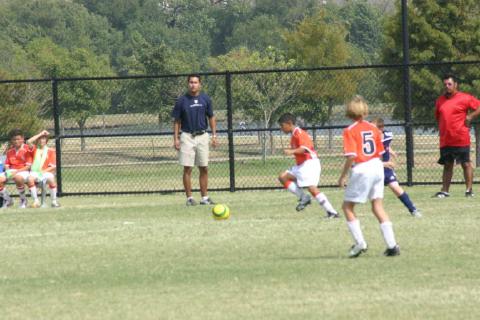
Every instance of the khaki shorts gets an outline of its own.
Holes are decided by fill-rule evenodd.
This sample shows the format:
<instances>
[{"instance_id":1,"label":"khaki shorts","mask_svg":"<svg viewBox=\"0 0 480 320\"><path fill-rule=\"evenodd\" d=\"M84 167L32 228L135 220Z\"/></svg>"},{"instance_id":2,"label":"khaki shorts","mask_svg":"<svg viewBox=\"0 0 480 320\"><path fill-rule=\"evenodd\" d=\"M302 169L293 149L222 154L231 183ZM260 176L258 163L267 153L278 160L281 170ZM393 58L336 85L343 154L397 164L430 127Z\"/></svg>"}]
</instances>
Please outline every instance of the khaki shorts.
<instances>
[{"instance_id":1,"label":"khaki shorts","mask_svg":"<svg viewBox=\"0 0 480 320\"><path fill-rule=\"evenodd\" d=\"M190 133L182 132L180 137L180 141L179 162L182 166L191 167L195 166L204 167L208 167L209 151L209 134L205 133L201 135L193 136Z\"/></svg>"}]
</instances>

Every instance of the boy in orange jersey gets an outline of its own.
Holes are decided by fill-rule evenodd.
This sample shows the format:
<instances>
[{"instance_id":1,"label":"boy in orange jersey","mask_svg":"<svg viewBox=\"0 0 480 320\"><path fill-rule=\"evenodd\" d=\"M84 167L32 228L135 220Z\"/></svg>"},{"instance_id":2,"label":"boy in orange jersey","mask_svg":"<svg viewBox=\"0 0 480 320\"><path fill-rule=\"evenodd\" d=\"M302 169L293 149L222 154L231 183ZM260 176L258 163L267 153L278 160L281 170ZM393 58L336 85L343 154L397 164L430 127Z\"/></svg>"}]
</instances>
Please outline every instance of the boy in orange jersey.
<instances>
[{"instance_id":1,"label":"boy in orange jersey","mask_svg":"<svg viewBox=\"0 0 480 320\"><path fill-rule=\"evenodd\" d=\"M380 158L384 151L382 140L382 134L376 126L364 119L368 114L368 105L362 96L357 96L347 104L346 116L355 122L343 130L344 154L346 158L343 170L337 184L342 188L346 186L344 198L343 209L347 220L347 224L355 243L351 248L349 254L351 258L357 257L368 249L359 222L353 208L358 203L364 203L369 199L372 204L372 211L380 223L380 228L387 247L384 256L396 256L400 254L399 247L396 242L392 225L387 214L383 208L384 176L383 164ZM348 187L346 185L347 175L350 171Z\"/></svg>"},{"instance_id":2,"label":"boy in orange jersey","mask_svg":"<svg viewBox=\"0 0 480 320\"><path fill-rule=\"evenodd\" d=\"M40 183L43 187L48 184L50 191L51 205L54 209L60 206L57 201L57 189L55 180L56 162L56 157L55 150L50 148L47 146L49 134L50 133L45 130L30 138L27 142L31 147L33 155L33 162L31 168L29 185ZM43 202L42 207L47 206Z\"/></svg>"},{"instance_id":3,"label":"boy in orange jersey","mask_svg":"<svg viewBox=\"0 0 480 320\"><path fill-rule=\"evenodd\" d=\"M29 172L32 162L32 154L28 146L24 142L24 137L23 132L19 129L14 129L9 132L10 148L7 152L5 163L5 172L0 175L0 193L2 193L6 206L11 205L11 199L5 189L5 184L10 178L15 182L20 198L20 208L26 208L27 204L27 201L25 193L25 185L29 180ZM34 199L34 206L39 204L35 185L29 185L32 198Z\"/></svg>"},{"instance_id":4,"label":"boy in orange jersey","mask_svg":"<svg viewBox=\"0 0 480 320\"><path fill-rule=\"evenodd\" d=\"M312 140L308 133L295 125L295 116L289 113L285 113L278 120L282 132L291 134L290 148L284 149L285 155L295 155L296 165L281 174L278 179L285 188L297 196L299 200L296 210L299 211L303 210L307 205L311 203L311 197L303 192L303 187L307 187L309 191L326 212L326 218L338 218L338 214L325 195L318 189L318 185L321 171L321 166L317 154L314 149Z\"/></svg>"}]
</instances>

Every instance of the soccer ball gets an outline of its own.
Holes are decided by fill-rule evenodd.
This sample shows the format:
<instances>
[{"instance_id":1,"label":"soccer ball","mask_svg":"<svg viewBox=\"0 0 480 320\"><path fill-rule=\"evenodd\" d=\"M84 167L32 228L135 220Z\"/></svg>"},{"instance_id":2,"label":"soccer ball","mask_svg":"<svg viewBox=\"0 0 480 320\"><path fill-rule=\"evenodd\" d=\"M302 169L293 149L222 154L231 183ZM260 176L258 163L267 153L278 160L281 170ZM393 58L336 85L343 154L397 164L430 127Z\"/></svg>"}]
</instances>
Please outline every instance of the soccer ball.
<instances>
[{"instance_id":1,"label":"soccer ball","mask_svg":"<svg viewBox=\"0 0 480 320\"><path fill-rule=\"evenodd\" d=\"M212 209L212 214L215 220L223 220L228 219L230 215L230 211L228 207L226 205L220 204L216 204Z\"/></svg>"}]
</instances>

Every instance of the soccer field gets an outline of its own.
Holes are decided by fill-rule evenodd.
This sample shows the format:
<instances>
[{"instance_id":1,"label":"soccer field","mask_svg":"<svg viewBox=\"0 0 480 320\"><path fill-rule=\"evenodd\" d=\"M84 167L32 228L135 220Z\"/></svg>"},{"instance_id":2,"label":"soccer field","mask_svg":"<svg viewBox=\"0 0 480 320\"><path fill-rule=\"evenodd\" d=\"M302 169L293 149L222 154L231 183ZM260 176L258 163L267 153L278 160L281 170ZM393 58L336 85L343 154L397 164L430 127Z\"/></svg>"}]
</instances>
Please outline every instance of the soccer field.
<instances>
[{"instance_id":1,"label":"soccer field","mask_svg":"<svg viewBox=\"0 0 480 320\"><path fill-rule=\"evenodd\" d=\"M209 206L185 207L183 194L137 196L73 197L61 198L62 209L11 209L0 211L0 318L5 319L475 319L480 318L480 256L479 243L480 199L464 199L462 186L453 186L450 199L430 199L439 186L406 188L423 214L423 219L412 218L390 191L386 190L386 208L392 219L402 256L390 258L382 256L385 247L378 225L367 205L359 206L358 212L369 247L368 252L357 259L347 259L347 253L352 241L344 219L326 220L318 204L314 203L301 213L295 212L295 198L285 191L218 193L211 193L213 200L229 205L232 216L228 221L216 221L212 219ZM336 208L340 209L343 192L338 189L324 189Z\"/></svg>"}]
</instances>

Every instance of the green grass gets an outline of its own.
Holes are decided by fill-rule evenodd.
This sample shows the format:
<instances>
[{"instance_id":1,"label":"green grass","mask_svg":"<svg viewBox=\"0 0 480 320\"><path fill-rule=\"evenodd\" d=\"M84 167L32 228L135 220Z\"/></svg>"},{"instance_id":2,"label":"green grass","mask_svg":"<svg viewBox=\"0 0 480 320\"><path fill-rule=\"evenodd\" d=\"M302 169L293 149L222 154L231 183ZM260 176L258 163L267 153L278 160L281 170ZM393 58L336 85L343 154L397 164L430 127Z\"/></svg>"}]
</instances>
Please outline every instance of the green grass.
<instances>
[{"instance_id":1,"label":"green grass","mask_svg":"<svg viewBox=\"0 0 480 320\"><path fill-rule=\"evenodd\" d=\"M407 188L409 193L424 215L422 219L411 218L402 205L390 192L386 193L386 207L392 219L402 254L394 258L383 257L384 244L378 226L367 205L359 206L358 213L370 249L365 255L353 260L345 257L352 241L343 220L325 220L317 203L300 213L295 212L295 198L284 191L221 193L211 193L215 201L229 204L232 215L228 221L213 221L208 207L185 207L183 195L92 197L69 197L61 199L61 209L11 209L0 212L0 312L2 319L435 319L478 319L480 315L478 304L480 298L479 199L464 199L462 186L454 186L451 197L446 199L430 199L438 187L421 187ZM336 208L341 204L342 192L336 189L324 189Z\"/></svg>"}]
</instances>

